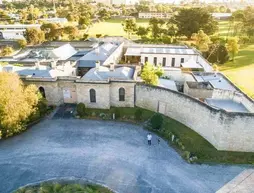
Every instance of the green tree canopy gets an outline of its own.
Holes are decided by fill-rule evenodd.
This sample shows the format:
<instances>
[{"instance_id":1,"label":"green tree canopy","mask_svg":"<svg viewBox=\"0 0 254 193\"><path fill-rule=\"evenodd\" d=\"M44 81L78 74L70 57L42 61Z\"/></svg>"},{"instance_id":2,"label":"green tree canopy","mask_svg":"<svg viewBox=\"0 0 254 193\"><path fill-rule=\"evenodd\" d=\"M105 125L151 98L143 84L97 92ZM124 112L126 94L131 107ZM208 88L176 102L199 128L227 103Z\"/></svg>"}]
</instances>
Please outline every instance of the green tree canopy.
<instances>
[{"instance_id":1,"label":"green tree canopy","mask_svg":"<svg viewBox=\"0 0 254 193\"><path fill-rule=\"evenodd\" d=\"M232 60L234 60L236 54L238 54L239 50L239 46L238 41L240 40L236 37L232 37L228 39L226 46L229 53L231 54Z\"/></svg>"},{"instance_id":2,"label":"green tree canopy","mask_svg":"<svg viewBox=\"0 0 254 193\"><path fill-rule=\"evenodd\" d=\"M130 35L137 31L137 26L136 19L134 18L128 18L130 19L126 19L122 24L124 31L128 34L128 38L130 38Z\"/></svg>"},{"instance_id":3,"label":"green tree canopy","mask_svg":"<svg viewBox=\"0 0 254 193\"><path fill-rule=\"evenodd\" d=\"M209 36L206 34L205 34L203 30L199 30L198 33L194 33L192 36L192 38L196 41L196 45L201 52L207 52L209 49L209 45L211 42Z\"/></svg>"},{"instance_id":4,"label":"green tree canopy","mask_svg":"<svg viewBox=\"0 0 254 193\"><path fill-rule=\"evenodd\" d=\"M5 46L1 51L0 55L3 56L10 56L14 51L12 47L10 46Z\"/></svg>"},{"instance_id":5,"label":"green tree canopy","mask_svg":"<svg viewBox=\"0 0 254 193\"><path fill-rule=\"evenodd\" d=\"M141 77L144 81L146 84L157 85L158 83L159 77L163 75L164 71L163 70L160 66L157 68L152 65L153 64L147 63L146 63L143 68L141 73Z\"/></svg>"},{"instance_id":6,"label":"green tree canopy","mask_svg":"<svg viewBox=\"0 0 254 193\"><path fill-rule=\"evenodd\" d=\"M33 44L31 45L39 44L45 41L45 34L42 30L34 28L29 28L27 29L26 30L25 37L28 44Z\"/></svg>"},{"instance_id":7,"label":"green tree canopy","mask_svg":"<svg viewBox=\"0 0 254 193\"><path fill-rule=\"evenodd\" d=\"M178 35L182 35L186 36L190 39L193 33L197 33L198 31L202 29L206 34L210 35L215 33L218 29L218 22L216 22L208 11L204 8L193 8L187 9L185 8L180 10L178 14L176 15L171 19L172 23L176 24L178 28Z\"/></svg>"},{"instance_id":8,"label":"green tree canopy","mask_svg":"<svg viewBox=\"0 0 254 193\"><path fill-rule=\"evenodd\" d=\"M8 137L23 130L23 124L30 115L36 110L36 106L38 102L37 88L33 85L28 85L30 86L25 87L19 78L17 74L4 72L0 72L0 126L0 130L2 137Z\"/></svg>"},{"instance_id":9,"label":"green tree canopy","mask_svg":"<svg viewBox=\"0 0 254 193\"><path fill-rule=\"evenodd\" d=\"M149 30L145 27L139 26L141 27L138 27L136 34L142 38L146 37L148 34Z\"/></svg>"},{"instance_id":10,"label":"green tree canopy","mask_svg":"<svg viewBox=\"0 0 254 193\"><path fill-rule=\"evenodd\" d=\"M166 32L165 29L166 28L163 28L164 23L165 25L165 21L162 19L155 18L151 18L149 21L149 26L152 33L153 38L156 39L160 37L161 37L162 34Z\"/></svg>"}]
</instances>

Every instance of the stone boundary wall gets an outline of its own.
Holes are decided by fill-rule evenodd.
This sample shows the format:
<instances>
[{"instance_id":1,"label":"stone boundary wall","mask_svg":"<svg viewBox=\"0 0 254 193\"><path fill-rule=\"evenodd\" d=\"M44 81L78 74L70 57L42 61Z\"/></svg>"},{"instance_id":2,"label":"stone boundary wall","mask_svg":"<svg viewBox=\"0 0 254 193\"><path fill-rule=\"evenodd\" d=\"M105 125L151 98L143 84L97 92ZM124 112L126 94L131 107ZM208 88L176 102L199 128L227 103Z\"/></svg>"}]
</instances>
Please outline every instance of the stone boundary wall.
<instances>
[{"instance_id":1,"label":"stone boundary wall","mask_svg":"<svg viewBox=\"0 0 254 193\"><path fill-rule=\"evenodd\" d=\"M159 112L184 124L198 133L219 150L235 151L254 152L254 114L248 113L230 113L223 110L219 110L209 106L206 104L196 99L182 93L159 87L145 85L138 83L135 90L136 91L135 102L136 106L154 111L155 112Z\"/></svg>"}]
</instances>

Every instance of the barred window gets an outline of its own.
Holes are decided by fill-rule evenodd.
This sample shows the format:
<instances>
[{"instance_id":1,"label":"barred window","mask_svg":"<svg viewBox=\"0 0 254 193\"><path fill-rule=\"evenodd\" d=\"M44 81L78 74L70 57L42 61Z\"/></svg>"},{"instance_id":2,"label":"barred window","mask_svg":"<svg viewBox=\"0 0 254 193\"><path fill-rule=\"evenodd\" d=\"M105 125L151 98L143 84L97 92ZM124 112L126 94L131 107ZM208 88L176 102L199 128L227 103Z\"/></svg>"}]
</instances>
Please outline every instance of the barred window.
<instances>
[{"instance_id":1,"label":"barred window","mask_svg":"<svg viewBox=\"0 0 254 193\"><path fill-rule=\"evenodd\" d=\"M90 102L92 103L96 103L96 91L94 89L90 89Z\"/></svg>"},{"instance_id":2,"label":"barred window","mask_svg":"<svg viewBox=\"0 0 254 193\"><path fill-rule=\"evenodd\" d=\"M119 91L119 101L125 101L125 89L124 88L120 88Z\"/></svg>"}]
</instances>

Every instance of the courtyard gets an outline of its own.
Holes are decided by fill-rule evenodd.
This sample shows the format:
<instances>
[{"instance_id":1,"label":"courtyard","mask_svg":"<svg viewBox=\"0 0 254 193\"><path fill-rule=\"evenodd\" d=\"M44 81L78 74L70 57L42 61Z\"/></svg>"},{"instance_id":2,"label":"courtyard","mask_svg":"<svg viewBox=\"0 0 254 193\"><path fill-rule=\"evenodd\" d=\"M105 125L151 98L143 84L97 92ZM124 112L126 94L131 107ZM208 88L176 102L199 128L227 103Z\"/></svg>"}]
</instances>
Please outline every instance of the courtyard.
<instances>
[{"instance_id":1,"label":"courtyard","mask_svg":"<svg viewBox=\"0 0 254 193\"><path fill-rule=\"evenodd\" d=\"M8 193L24 185L52 179L69 178L74 178L86 180L107 186L117 192L126 193L156 193L173 192L193 193L202 192L210 193L217 191L225 184L235 177L245 169L243 166L219 165L205 165L187 164L163 139L158 145L157 141L158 137L153 134L152 146L148 146L146 139L147 131L143 130L141 126L126 123L106 121L80 120L69 118L71 119L47 119L34 126L22 134L0 142L0 193Z\"/></svg>"}]
</instances>

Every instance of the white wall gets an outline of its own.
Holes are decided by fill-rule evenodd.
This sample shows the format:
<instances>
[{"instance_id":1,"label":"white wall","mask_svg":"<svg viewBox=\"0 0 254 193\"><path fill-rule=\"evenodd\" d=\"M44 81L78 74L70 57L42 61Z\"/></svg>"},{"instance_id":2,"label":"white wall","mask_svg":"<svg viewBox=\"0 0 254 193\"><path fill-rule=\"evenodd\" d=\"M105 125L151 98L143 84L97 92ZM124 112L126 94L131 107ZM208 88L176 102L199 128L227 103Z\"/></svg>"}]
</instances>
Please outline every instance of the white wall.
<instances>
[{"instance_id":1,"label":"white wall","mask_svg":"<svg viewBox=\"0 0 254 193\"><path fill-rule=\"evenodd\" d=\"M154 64L154 57L157 57L157 64L161 64L162 66L164 56L166 59L166 67L172 67L171 62L172 64L172 58L175 58L175 67L180 67L181 62L181 58L184 58L184 62L185 62L192 58L195 61L197 61L197 55L181 55L165 54L152 54L146 55L148 54L141 54L141 63L145 63L145 57L148 57L148 62L152 64Z\"/></svg>"},{"instance_id":2,"label":"white wall","mask_svg":"<svg viewBox=\"0 0 254 193\"><path fill-rule=\"evenodd\" d=\"M0 33L2 33L3 38L6 39L25 39L23 33L24 32L19 30L17 31L7 31L4 30L0 31Z\"/></svg>"}]
</instances>

